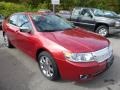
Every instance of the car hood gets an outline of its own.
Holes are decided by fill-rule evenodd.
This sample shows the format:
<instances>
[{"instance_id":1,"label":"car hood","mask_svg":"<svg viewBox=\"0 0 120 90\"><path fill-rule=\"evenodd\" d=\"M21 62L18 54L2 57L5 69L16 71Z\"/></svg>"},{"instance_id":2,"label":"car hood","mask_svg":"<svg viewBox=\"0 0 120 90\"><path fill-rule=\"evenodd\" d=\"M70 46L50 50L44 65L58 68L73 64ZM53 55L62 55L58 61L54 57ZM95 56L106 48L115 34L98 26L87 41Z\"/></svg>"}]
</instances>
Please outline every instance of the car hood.
<instances>
[{"instance_id":1,"label":"car hood","mask_svg":"<svg viewBox=\"0 0 120 90\"><path fill-rule=\"evenodd\" d=\"M44 36L49 39L53 41L67 49L73 52L91 52L99 50L104 48L108 46L109 42L108 40L103 37L88 31L86 31L80 28L75 28L77 29L71 29L63 31L59 31L53 32L44 33Z\"/></svg>"}]
</instances>

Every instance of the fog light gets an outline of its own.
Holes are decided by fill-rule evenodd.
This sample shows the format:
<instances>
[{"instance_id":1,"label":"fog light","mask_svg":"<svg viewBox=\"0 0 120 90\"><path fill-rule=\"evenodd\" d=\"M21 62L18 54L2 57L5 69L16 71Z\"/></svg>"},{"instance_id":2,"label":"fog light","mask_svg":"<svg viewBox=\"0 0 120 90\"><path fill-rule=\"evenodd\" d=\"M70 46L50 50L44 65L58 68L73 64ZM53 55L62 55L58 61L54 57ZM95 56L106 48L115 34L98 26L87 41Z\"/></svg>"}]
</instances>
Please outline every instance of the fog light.
<instances>
[{"instance_id":1,"label":"fog light","mask_svg":"<svg viewBox=\"0 0 120 90\"><path fill-rule=\"evenodd\" d=\"M88 75L80 75L80 79L83 80L87 79L88 77Z\"/></svg>"}]
</instances>

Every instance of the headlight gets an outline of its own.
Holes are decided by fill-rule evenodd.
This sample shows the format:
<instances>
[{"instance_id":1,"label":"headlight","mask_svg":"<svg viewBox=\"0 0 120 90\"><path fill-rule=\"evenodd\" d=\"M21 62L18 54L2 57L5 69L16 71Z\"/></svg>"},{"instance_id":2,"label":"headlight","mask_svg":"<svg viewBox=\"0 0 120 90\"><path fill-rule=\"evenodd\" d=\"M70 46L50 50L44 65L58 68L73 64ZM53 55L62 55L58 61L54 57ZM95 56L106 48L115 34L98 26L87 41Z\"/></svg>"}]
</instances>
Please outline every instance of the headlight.
<instances>
[{"instance_id":1,"label":"headlight","mask_svg":"<svg viewBox=\"0 0 120 90\"><path fill-rule=\"evenodd\" d=\"M120 22L118 21L116 21L115 24L116 27L119 27L120 26Z\"/></svg>"},{"instance_id":2,"label":"headlight","mask_svg":"<svg viewBox=\"0 0 120 90\"><path fill-rule=\"evenodd\" d=\"M87 62L94 61L94 57L93 57L92 53L64 53L66 59L67 59L74 62Z\"/></svg>"},{"instance_id":3,"label":"headlight","mask_svg":"<svg viewBox=\"0 0 120 90\"><path fill-rule=\"evenodd\" d=\"M111 45L109 45L109 49L110 57L113 53L113 50Z\"/></svg>"},{"instance_id":4,"label":"headlight","mask_svg":"<svg viewBox=\"0 0 120 90\"><path fill-rule=\"evenodd\" d=\"M74 62L92 62L90 61L102 62L106 60L112 56L113 52L112 46L110 44L109 47L104 48L100 50L94 52L84 53L64 53L64 55L67 61L68 60Z\"/></svg>"}]
</instances>

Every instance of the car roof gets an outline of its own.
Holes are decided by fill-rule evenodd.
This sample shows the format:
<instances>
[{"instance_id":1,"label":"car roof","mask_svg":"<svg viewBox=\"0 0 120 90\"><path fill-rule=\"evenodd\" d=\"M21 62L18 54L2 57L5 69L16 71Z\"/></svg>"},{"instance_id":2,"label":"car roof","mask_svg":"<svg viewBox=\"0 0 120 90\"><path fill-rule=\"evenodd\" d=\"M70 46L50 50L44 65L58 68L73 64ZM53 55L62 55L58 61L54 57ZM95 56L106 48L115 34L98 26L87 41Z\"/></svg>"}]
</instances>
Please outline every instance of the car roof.
<instances>
[{"instance_id":1,"label":"car roof","mask_svg":"<svg viewBox=\"0 0 120 90\"><path fill-rule=\"evenodd\" d=\"M83 8L88 9L92 9L88 7L75 7L75 9L79 9Z\"/></svg>"},{"instance_id":2,"label":"car roof","mask_svg":"<svg viewBox=\"0 0 120 90\"><path fill-rule=\"evenodd\" d=\"M94 9L98 9L100 8L96 8L86 7L76 7L73 9L92 9L90 10Z\"/></svg>"},{"instance_id":3,"label":"car roof","mask_svg":"<svg viewBox=\"0 0 120 90\"><path fill-rule=\"evenodd\" d=\"M106 11L110 11L113 12L115 11L108 10L97 8L85 7L76 7L73 9L92 9L90 10L98 9Z\"/></svg>"}]
</instances>

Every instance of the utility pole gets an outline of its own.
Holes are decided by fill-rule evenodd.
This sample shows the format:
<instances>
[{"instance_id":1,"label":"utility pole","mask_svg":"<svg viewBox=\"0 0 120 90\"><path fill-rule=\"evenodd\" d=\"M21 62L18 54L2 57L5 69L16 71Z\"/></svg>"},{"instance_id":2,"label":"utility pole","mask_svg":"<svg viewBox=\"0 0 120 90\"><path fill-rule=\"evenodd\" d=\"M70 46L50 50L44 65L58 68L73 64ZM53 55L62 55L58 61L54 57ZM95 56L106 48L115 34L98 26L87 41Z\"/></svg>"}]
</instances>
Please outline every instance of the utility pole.
<instances>
[{"instance_id":1,"label":"utility pole","mask_svg":"<svg viewBox=\"0 0 120 90\"><path fill-rule=\"evenodd\" d=\"M53 6L53 13L55 13L56 9L55 10L55 6L60 4L60 0L51 0L51 2Z\"/></svg>"},{"instance_id":2,"label":"utility pole","mask_svg":"<svg viewBox=\"0 0 120 90\"><path fill-rule=\"evenodd\" d=\"M53 4L53 13L55 13L55 4Z\"/></svg>"}]
</instances>

